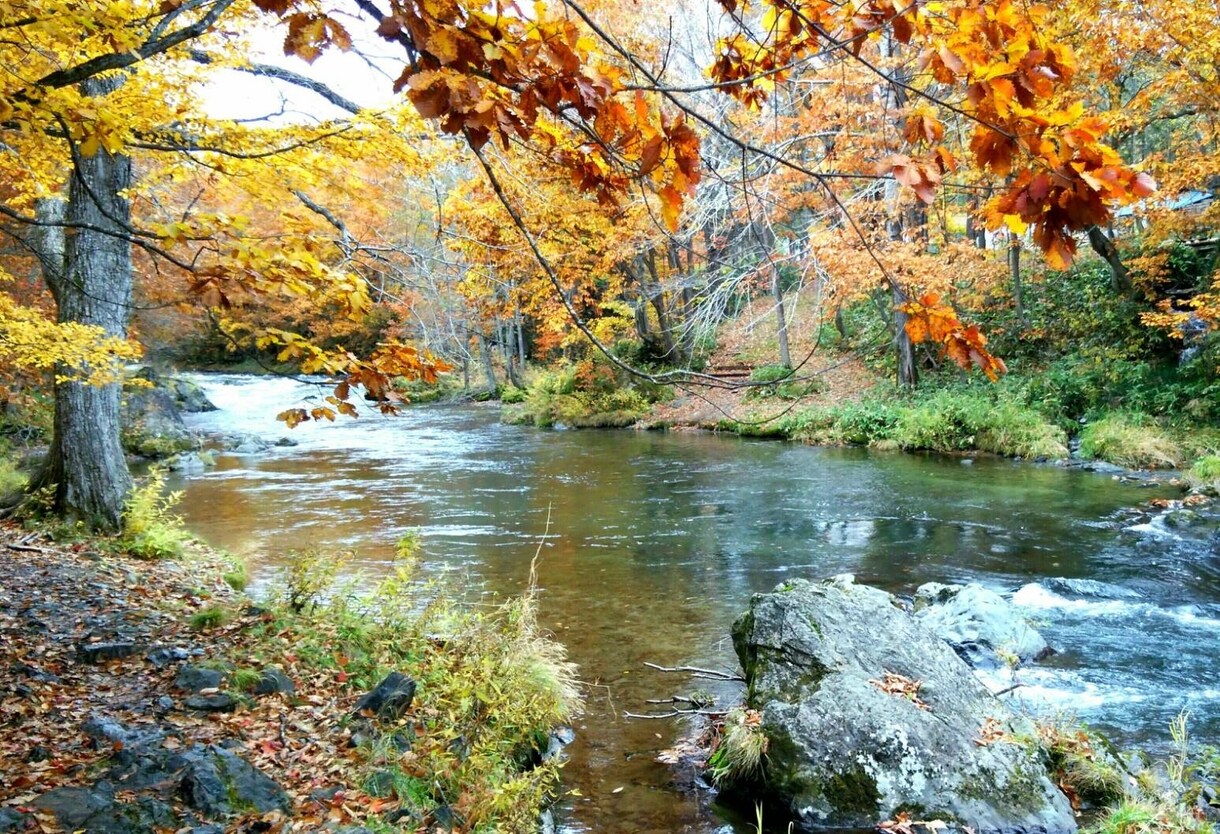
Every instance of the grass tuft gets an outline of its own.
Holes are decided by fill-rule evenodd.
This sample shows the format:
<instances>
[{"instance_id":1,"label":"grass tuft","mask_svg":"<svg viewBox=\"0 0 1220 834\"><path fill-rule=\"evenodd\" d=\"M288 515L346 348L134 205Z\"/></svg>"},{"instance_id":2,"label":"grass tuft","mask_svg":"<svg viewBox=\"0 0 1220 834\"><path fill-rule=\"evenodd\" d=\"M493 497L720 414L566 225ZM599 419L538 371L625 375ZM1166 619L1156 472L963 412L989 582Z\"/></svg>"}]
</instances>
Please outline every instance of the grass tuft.
<instances>
[{"instance_id":1,"label":"grass tuft","mask_svg":"<svg viewBox=\"0 0 1220 834\"><path fill-rule=\"evenodd\" d=\"M213 605L196 612L189 617L189 626L196 631L210 630L221 627L229 621L230 615L228 611L222 607Z\"/></svg>"},{"instance_id":2,"label":"grass tuft","mask_svg":"<svg viewBox=\"0 0 1220 834\"><path fill-rule=\"evenodd\" d=\"M1208 491L1214 493L1220 493L1220 455L1213 454L1198 459L1187 473L1186 478L1191 487L1203 491Z\"/></svg>"},{"instance_id":3,"label":"grass tuft","mask_svg":"<svg viewBox=\"0 0 1220 834\"><path fill-rule=\"evenodd\" d=\"M720 786L741 782L761 774L769 740L762 730L760 716L756 711L738 708L729 711L725 716L722 733L718 744L708 761L709 771L716 784Z\"/></svg>"},{"instance_id":4,"label":"grass tuft","mask_svg":"<svg viewBox=\"0 0 1220 834\"><path fill-rule=\"evenodd\" d=\"M1150 420L1142 415L1115 412L1086 426L1081 435L1081 452L1083 456L1107 461L1114 464L1131 468L1174 468L1181 464L1183 455L1179 446Z\"/></svg>"}]
</instances>

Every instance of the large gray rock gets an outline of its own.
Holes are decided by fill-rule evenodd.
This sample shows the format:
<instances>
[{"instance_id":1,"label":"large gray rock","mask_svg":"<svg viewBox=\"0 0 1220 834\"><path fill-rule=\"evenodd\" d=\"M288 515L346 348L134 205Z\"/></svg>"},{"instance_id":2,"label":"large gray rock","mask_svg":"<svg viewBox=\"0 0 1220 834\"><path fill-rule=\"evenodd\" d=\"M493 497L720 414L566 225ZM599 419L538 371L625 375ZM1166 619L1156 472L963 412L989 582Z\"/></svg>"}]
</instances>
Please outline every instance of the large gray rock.
<instances>
[{"instance_id":1,"label":"large gray rock","mask_svg":"<svg viewBox=\"0 0 1220 834\"><path fill-rule=\"evenodd\" d=\"M998 594L977 584L957 585L928 583L917 588L914 602L915 616L923 625L950 644L957 653L975 668L991 668L1003 663L1015 665L1033 662L1053 652L1041 634L1034 629L1014 606Z\"/></svg>"},{"instance_id":2,"label":"large gray rock","mask_svg":"<svg viewBox=\"0 0 1220 834\"><path fill-rule=\"evenodd\" d=\"M124 385L121 417L124 448L131 453L154 459L165 458L195 448L197 440L182 420L175 390L170 380L150 368L143 368Z\"/></svg>"},{"instance_id":3,"label":"large gray rock","mask_svg":"<svg viewBox=\"0 0 1220 834\"><path fill-rule=\"evenodd\" d=\"M734 625L732 637L748 682L747 705L761 712L761 728L768 738L764 772L756 783L738 788L789 810L802 830L825 826L870 827L905 812L916 819L952 822L979 832L1073 832L1077 826L1068 800L1049 778L1032 727L986 690L951 648L898 606L894 597L842 576L819 584L803 580L786 583L771 593L755 595L748 610ZM914 699L882 689L888 673L921 682ZM1002 732L1029 742L991 740Z\"/></svg>"}]
</instances>

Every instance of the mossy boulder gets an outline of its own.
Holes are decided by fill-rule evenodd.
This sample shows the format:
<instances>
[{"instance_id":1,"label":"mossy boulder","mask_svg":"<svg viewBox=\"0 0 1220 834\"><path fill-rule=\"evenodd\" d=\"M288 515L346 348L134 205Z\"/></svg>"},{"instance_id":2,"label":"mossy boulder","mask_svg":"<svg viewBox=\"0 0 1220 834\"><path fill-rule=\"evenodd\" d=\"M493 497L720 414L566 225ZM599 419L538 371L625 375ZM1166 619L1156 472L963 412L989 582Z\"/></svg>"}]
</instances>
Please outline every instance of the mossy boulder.
<instances>
[{"instance_id":1,"label":"mossy boulder","mask_svg":"<svg viewBox=\"0 0 1220 834\"><path fill-rule=\"evenodd\" d=\"M763 771L754 782L729 789L787 811L801 830L829 827L870 827L916 809L921 820L939 819L984 832L1074 832L1077 825L1068 799L1047 775L1044 750L1022 739L1037 738L1032 726L988 692L952 648L907 613L892 595L842 577L819 583L796 579L770 593L754 595L748 611L734 624L733 641L747 679L747 706L760 712L768 744Z\"/></svg>"},{"instance_id":2,"label":"mossy boulder","mask_svg":"<svg viewBox=\"0 0 1220 834\"><path fill-rule=\"evenodd\" d=\"M124 447L129 453L152 459L164 459L195 448L198 444L196 438L183 422L181 415L182 411L196 411L214 408L198 387L188 381L165 376L150 368L142 368L130 378L124 386L122 402L122 436Z\"/></svg>"}]
</instances>

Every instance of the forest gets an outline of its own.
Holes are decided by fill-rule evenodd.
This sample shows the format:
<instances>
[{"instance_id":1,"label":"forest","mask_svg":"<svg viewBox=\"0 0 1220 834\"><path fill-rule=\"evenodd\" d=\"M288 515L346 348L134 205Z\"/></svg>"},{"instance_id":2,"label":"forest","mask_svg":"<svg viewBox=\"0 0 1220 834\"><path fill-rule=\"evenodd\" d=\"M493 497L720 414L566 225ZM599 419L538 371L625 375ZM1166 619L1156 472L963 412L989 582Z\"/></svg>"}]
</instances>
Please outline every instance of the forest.
<instances>
[{"instance_id":1,"label":"forest","mask_svg":"<svg viewBox=\"0 0 1220 834\"><path fill-rule=\"evenodd\" d=\"M1220 45L1217 0L672 0L490 0L9 0L0 4L0 655L0 831L733 831L1050 832L1211 834L1220 815L1220 708L1210 678L1220 618Z\"/></svg>"}]
</instances>

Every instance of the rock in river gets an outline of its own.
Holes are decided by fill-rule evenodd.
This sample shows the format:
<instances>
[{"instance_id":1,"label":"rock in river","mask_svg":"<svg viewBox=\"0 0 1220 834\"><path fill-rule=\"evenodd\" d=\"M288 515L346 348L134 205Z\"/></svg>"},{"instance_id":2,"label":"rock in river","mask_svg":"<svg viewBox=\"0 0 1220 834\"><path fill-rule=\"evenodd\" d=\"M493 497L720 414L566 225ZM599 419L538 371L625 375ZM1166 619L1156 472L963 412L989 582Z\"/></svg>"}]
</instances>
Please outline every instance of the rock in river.
<instances>
[{"instance_id":1,"label":"rock in river","mask_svg":"<svg viewBox=\"0 0 1220 834\"><path fill-rule=\"evenodd\" d=\"M842 576L820 583L799 580L782 584L772 593L754 595L748 611L734 623L733 638L748 683L747 706L761 712L761 730L769 739L763 774L754 783L736 788L788 810L802 829L826 826L870 827L905 812L920 820L944 820L979 832L1071 832L1077 829L1070 803L1046 774L1038 746L1005 740L1003 736L1036 738L1033 728L983 687L966 664L950 647L899 606L895 597Z\"/></svg>"},{"instance_id":2,"label":"rock in river","mask_svg":"<svg viewBox=\"0 0 1220 834\"><path fill-rule=\"evenodd\" d=\"M1011 659L1013 665L1034 662L1054 652L1041 634L1032 627L1015 607L998 594L975 583L964 585L945 585L938 583L928 583L917 588L914 604L916 619L948 643L965 660L974 668L991 668Z\"/></svg>"}]
</instances>

